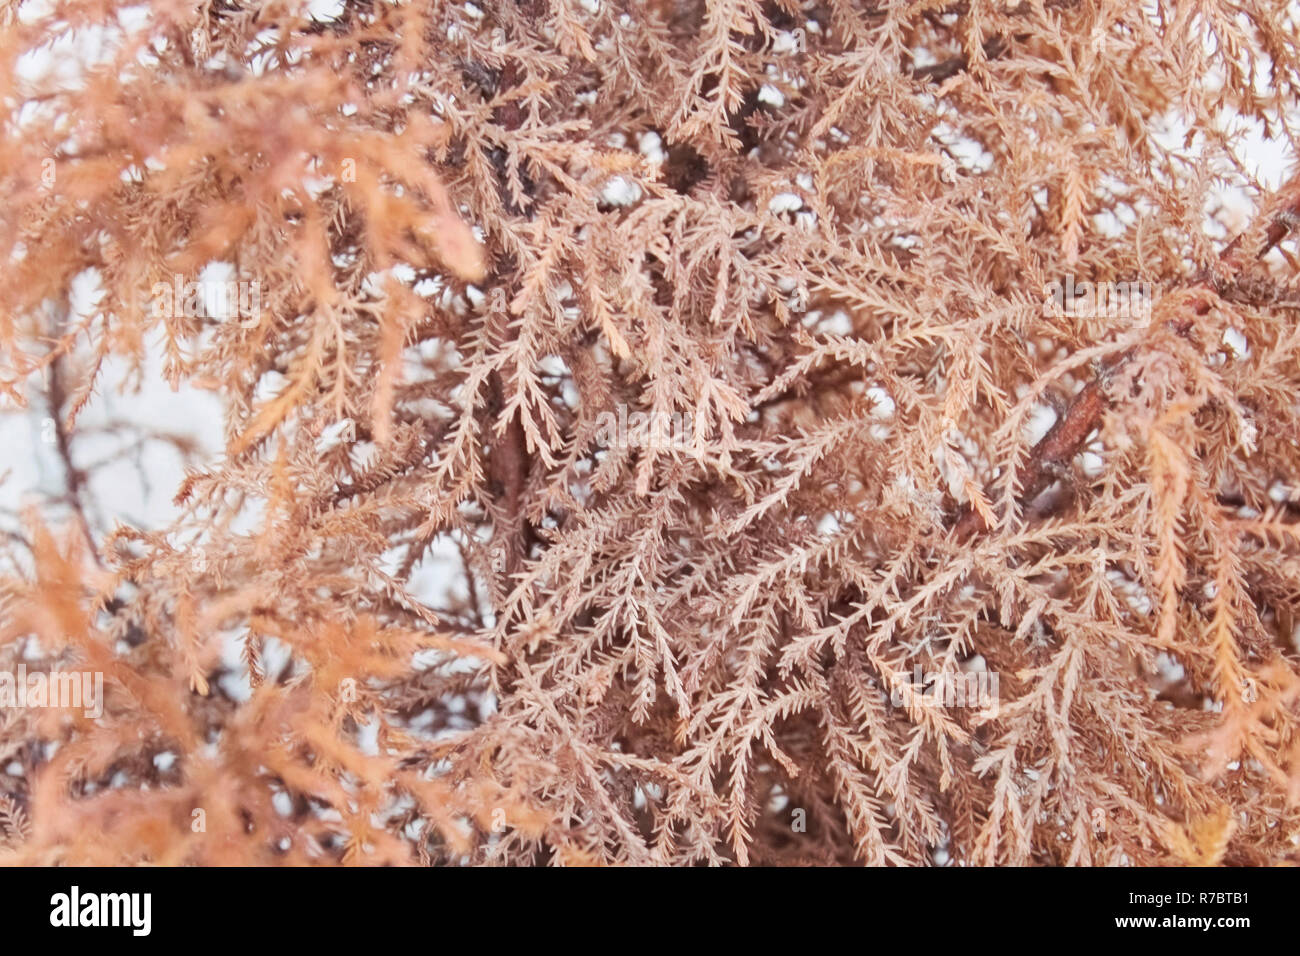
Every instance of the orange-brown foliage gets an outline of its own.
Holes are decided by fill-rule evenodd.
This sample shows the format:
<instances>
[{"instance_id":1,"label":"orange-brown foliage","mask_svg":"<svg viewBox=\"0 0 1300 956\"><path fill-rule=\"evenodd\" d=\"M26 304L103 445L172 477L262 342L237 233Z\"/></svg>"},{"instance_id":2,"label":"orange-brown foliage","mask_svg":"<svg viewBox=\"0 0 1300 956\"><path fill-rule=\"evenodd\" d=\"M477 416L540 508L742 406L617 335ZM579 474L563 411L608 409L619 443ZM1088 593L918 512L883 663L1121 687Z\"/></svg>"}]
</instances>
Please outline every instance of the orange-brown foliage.
<instances>
[{"instance_id":1,"label":"orange-brown foliage","mask_svg":"<svg viewBox=\"0 0 1300 956\"><path fill-rule=\"evenodd\" d=\"M1300 859L1300 297L1296 253L1300 179L1266 184L1240 131L1252 123L1294 157L1300 72L1297 7L1265 0L870 2L600 0L350 1L322 20L295 2L145 0L143 17L107 0L67 0L43 14L8 2L1 17L0 395L11 409L46 401L67 484L6 524L0 582L0 666L102 672L106 711L0 708L0 861L98 863L1273 863ZM227 411L223 455L206 458L192 437L164 435L191 464L167 525L106 524L90 506L79 423L112 357L140 367L158 342L169 384L215 391ZM157 308L160 287L197 279L215 261L262 293L255 314L236 320ZM1045 288L1063 282L1150 283L1145 310L1045 303ZM995 674L997 699L953 708L912 682L915 668L945 679ZM97 37L78 74L33 75L33 54ZM664 442L606 428L620 411L691 424ZM72 308L69 289L91 269L103 292L92 310ZM445 580L432 598L414 580L437 559Z\"/></svg>"}]
</instances>

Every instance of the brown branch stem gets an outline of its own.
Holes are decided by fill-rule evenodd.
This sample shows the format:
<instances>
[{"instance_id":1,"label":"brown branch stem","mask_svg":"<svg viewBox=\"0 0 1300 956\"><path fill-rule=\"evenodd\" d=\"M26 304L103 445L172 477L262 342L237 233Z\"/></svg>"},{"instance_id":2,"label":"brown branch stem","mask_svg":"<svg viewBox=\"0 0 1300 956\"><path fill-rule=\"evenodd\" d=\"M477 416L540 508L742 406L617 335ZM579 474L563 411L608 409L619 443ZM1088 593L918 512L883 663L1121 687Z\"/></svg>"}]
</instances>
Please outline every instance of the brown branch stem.
<instances>
[{"instance_id":1,"label":"brown branch stem","mask_svg":"<svg viewBox=\"0 0 1300 956\"><path fill-rule=\"evenodd\" d=\"M1031 503L1079 453L1092 432L1099 427L1109 403L1105 393L1105 379L1132 359L1136 350L1129 350L1100 372L1075 396L1059 420L1033 448L1028 460L1017 473L1022 492L1017 499L1022 506ZM1269 224L1262 247L1255 257L1261 259L1290 232L1300 215L1300 194ZM965 541L989 529L982 514L966 504L951 531L958 541ZM1245 234L1241 233L1219 254L1222 265L1232 266ZM1217 279L1207 276L1197 282L1196 286L1216 290L1220 284ZM1209 303L1201 301L1194 308L1198 315L1209 311ZM1300 180L1293 180L1289 186L1294 188Z\"/></svg>"}]
</instances>

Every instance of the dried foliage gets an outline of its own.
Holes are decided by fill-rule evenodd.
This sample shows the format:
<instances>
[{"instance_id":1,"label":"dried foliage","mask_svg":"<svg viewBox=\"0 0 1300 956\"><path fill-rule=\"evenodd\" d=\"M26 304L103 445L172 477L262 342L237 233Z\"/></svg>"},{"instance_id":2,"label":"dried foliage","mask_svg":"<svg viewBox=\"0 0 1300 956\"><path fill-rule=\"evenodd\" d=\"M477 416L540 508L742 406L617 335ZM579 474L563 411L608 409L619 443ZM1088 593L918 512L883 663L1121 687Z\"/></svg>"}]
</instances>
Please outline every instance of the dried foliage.
<instances>
[{"instance_id":1,"label":"dried foliage","mask_svg":"<svg viewBox=\"0 0 1300 956\"><path fill-rule=\"evenodd\" d=\"M294 2L148 2L143 8L74 0L41 17L4 5L0 390L13 408L44 392L69 481L6 538L0 609L3 666L88 668L105 674L106 711L0 710L0 860L29 863L694 863L1259 864L1300 859L1300 298L1293 227L1300 219L1300 179L1272 190L1251 171L1241 132L1253 123L1295 155L1300 58L1296 7L1262 0L948 2L520 0L348 2L321 19ZM113 357L140 367L157 341L170 383L216 391L227 407L224 455L193 461L168 527L97 526L76 452L80 419ZM248 320L158 312L156 284L195 279L214 261L262 291ZM1044 308L1045 287L1071 281L1151 283L1150 316ZM916 667L941 679L982 671L1000 677L997 706L950 707L912 682ZM694 423L680 443L610 441L601 418L620 408ZM98 39L81 75L30 76L31 55ZM72 308L69 288L90 269L103 289L93 309ZM438 555L445 588L418 594Z\"/></svg>"}]
</instances>

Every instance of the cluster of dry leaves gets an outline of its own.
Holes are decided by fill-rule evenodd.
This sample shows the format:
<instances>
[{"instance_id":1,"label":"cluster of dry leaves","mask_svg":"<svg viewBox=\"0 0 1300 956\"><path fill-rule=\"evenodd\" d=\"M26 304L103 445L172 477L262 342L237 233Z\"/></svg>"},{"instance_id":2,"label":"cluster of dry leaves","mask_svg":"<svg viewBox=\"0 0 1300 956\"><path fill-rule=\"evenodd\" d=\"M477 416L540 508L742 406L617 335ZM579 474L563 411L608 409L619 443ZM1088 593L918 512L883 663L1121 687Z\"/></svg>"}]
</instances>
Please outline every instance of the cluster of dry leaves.
<instances>
[{"instance_id":1,"label":"cluster of dry leaves","mask_svg":"<svg viewBox=\"0 0 1300 956\"><path fill-rule=\"evenodd\" d=\"M46 9L3 3L0 174L0 396L13 409L44 393L67 490L5 526L0 584L0 665L102 671L108 700L98 721L72 709L0 710L0 861L92 863L1268 863L1300 860L1300 300L1295 243L1300 181L1272 189L1255 177L1241 134L1253 126L1295 155L1300 55L1296 6L1262 0L893 0L349 0L321 15L292 0L145 1L59 0ZM88 515L77 424L111 357L137 363L160 347L171 384L214 390L227 407L223 455L194 460L166 527L98 526ZM253 320L157 313L149 290L219 262L262 291ZM1149 317L1044 308L1044 287L1063 280L1152 283ZM619 408L693 420L693 440L666 447L610 443L598 420ZM917 668L936 675L997 674L998 700L951 708L912 681ZM71 308L69 288L89 271L103 290L93 310ZM80 68L33 75L37 56L76 57Z\"/></svg>"}]
</instances>

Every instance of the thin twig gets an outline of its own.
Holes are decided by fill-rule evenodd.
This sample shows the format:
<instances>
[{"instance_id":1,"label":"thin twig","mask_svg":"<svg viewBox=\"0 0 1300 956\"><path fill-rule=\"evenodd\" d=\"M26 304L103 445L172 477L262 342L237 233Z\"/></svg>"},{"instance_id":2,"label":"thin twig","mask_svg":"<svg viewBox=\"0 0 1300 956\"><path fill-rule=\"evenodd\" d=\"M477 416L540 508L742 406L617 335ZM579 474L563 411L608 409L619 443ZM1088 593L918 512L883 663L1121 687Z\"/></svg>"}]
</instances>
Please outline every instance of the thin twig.
<instances>
[{"instance_id":1,"label":"thin twig","mask_svg":"<svg viewBox=\"0 0 1300 956\"><path fill-rule=\"evenodd\" d=\"M1020 504L1025 506L1047 488L1082 449L1090 434L1099 427L1109 403L1105 394L1106 379L1134 357L1135 350L1129 350L1100 371L1073 399L1059 420L1034 447L1028 460L1020 469L1018 476L1022 491L1018 498ZM1300 194L1270 224L1257 258L1262 258L1288 234L1300 218ZM964 541L989 529L981 513L966 504L952 529L957 541ZM1220 264L1231 267L1246 233L1241 233L1220 254ZM1215 278L1206 275L1195 286L1216 290L1221 283ZM1210 310L1208 302L1199 302L1194 308L1198 316ZM1291 189L1300 181L1291 181Z\"/></svg>"}]
</instances>

